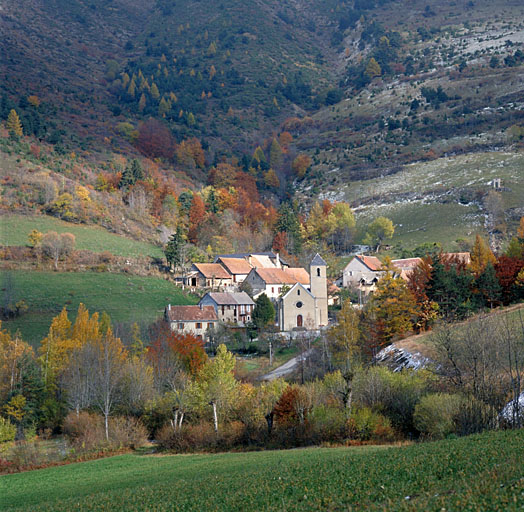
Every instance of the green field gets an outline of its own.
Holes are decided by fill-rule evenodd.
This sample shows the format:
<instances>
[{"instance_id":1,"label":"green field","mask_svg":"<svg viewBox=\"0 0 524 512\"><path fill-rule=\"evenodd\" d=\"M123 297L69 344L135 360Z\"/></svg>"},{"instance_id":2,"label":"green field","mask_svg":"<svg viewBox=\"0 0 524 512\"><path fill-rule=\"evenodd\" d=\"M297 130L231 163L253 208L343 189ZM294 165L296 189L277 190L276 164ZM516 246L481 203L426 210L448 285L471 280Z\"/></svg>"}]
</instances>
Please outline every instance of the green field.
<instances>
[{"instance_id":1,"label":"green field","mask_svg":"<svg viewBox=\"0 0 524 512\"><path fill-rule=\"evenodd\" d=\"M3 215L0 221L0 245L15 246L27 245L27 234L34 229L44 233L51 230L60 233L69 232L76 236L76 249L97 252L108 251L117 256L129 257L148 256L162 257L163 253L161 248L145 242L141 242L111 233L100 227L68 223L52 217L44 216Z\"/></svg>"},{"instance_id":2,"label":"green field","mask_svg":"<svg viewBox=\"0 0 524 512\"><path fill-rule=\"evenodd\" d=\"M115 322L147 321L151 322L159 318L167 304L196 304L196 297L186 295L172 283L163 279L122 274L100 273L64 273L11 271L16 300L24 299L29 308L28 312L18 319L4 322L2 325L12 331L20 329L23 339L34 345L38 343L48 331L52 318L58 314L65 304L74 319L79 303L84 303L90 311L107 312Z\"/></svg>"},{"instance_id":3,"label":"green field","mask_svg":"<svg viewBox=\"0 0 524 512\"><path fill-rule=\"evenodd\" d=\"M322 448L246 453L231 453L214 455L156 456L125 455L107 459L0 477L0 509L6 510L56 511L60 510L91 511L107 510L130 511L261 511L358 510L383 511L402 510L505 511L522 510L524 503L524 430L495 432L458 439L400 447Z\"/></svg>"}]
</instances>

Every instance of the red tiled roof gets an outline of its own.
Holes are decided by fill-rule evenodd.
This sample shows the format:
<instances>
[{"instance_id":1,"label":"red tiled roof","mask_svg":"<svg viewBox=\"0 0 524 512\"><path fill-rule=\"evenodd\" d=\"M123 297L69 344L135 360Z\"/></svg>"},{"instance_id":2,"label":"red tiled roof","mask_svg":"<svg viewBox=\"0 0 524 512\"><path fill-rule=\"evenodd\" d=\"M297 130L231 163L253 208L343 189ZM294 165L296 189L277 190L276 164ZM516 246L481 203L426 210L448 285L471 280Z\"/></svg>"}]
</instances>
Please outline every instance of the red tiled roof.
<instances>
[{"instance_id":1,"label":"red tiled roof","mask_svg":"<svg viewBox=\"0 0 524 512\"><path fill-rule=\"evenodd\" d=\"M285 270L276 268L272 269L266 268L260 268L255 270L261 278L268 284L292 284L299 283L307 285L309 284L309 276L305 269L299 268L290 268Z\"/></svg>"},{"instance_id":2,"label":"red tiled roof","mask_svg":"<svg viewBox=\"0 0 524 512\"><path fill-rule=\"evenodd\" d=\"M381 261L376 257L371 256L357 255L356 258L360 259L370 270L377 271L381 270L382 266L383 266Z\"/></svg>"},{"instance_id":3,"label":"red tiled roof","mask_svg":"<svg viewBox=\"0 0 524 512\"><path fill-rule=\"evenodd\" d=\"M392 264L399 269L410 270L414 269L422 260L421 258L417 257L415 258L409 258L392 260Z\"/></svg>"},{"instance_id":4,"label":"red tiled roof","mask_svg":"<svg viewBox=\"0 0 524 512\"><path fill-rule=\"evenodd\" d=\"M231 277L223 267L223 266L217 263L194 263L193 265L204 277L209 278L227 279Z\"/></svg>"},{"instance_id":5,"label":"red tiled roof","mask_svg":"<svg viewBox=\"0 0 524 512\"><path fill-rule=\"evenodd\" d=\"M251 271L252 267L249 262L244 259L240 258L230 258L220 257L219 260L229 273L233 275L243 275L243 274L247 275Z\"/></svg>"},{"instance_id":6,"label":"red tiled roof","mask_svg":"<svg viewBox=\"0 0 524 512\"><path fill-rule=\"evenodd\" d=\"M454 253L443 253L443 257L449 261L457 261L464 264L469 265L471 261L471 256L469 252L458 252Z\"/></svg>"},{"instance_id":7,"label":"red tiled roof","mask_svg":"<svg viewBox=\"0 0 524 512\"><path fill-rule=\"evenodd\" d=\"M189 306L169 306L166 309L166 316L169 321L218 321L217 315L213 306L205 306L191 305Z\"/></svg>"}]
</instances>

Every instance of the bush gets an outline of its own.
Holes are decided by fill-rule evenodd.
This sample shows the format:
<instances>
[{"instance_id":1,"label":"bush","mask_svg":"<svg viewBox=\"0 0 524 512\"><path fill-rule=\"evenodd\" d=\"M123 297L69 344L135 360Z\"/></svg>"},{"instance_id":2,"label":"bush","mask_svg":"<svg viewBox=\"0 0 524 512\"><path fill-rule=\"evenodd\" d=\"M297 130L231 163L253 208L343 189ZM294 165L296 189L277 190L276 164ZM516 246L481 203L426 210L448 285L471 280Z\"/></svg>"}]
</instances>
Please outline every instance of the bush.
<instances>
[{"instance_id":1,"label":"bush","mask_svg":"<svg viewBox=\"0 0 524 512\"><path fill-rule=\"evenodd\" d=\"M99 415L82 411L77 415L74 411L68 414L64 421L63 428L63 432L73 445L77 448L81 448L85 450L90 450L99 448L107 444L105 437L104 423L103 418Z\"/></svg>"},{"instance_id":2,"label":"bush","mask_svg":"<svg viewBox=\"0 0 524 512\"><path fill-rule=\"evenodd\" d=\"M131 417L115 417L110 419L109 424L109 429L110 443L112 447L121 448L130 448L135 449L144 445L148 439L148 432L146 428L139 419Z\"/></svg>"},{"instance_id":3,"label":"bush","mask_svg":"<svg viewBox=\"0 0 524 512\"><path fill-rule=\"evenodd\" d=\"M78 449L86 450L136 448L143 445L147 441L148 435L147 430L141 421L135 418L123 417L114 417L109 419L109 442L105 436L104 418L99 415L82 411L78 415L74 412L69 413L64 422L63 429L64 433L73 445Z\"/></svg>"},{"instance_id":4,"label":"bush","mask_svg":"<svg viewBox=\"0 0 524 512\"><path fill-rule=\"evenodd\" d=\"M456 394L436 393L424 396L416 406L414 411L413 418L415 427L420 431L422 435L434 439L441 439L457 431L456 419L464 402L463 396Z\"/></svg>"},{"instance_id":5,"label":"bush","mask_svg":"<svg viewBox=\"0 0 524 512\"><path fill-rule=\"evenodd\" d=\"M314 407L308 419L311 427L311 433L314 438L315 442L341 442L344 440L346 431L346 420L345 411L339 408L321 405Z\"/></svg>"},{"instance_id":6,"label":"bush","mask_svg":"<svg viewBox=\"0 0 524 512\"><path fill-rule=\"evenodd\" d=\"M217 443L217 437L211 424L206 422L202 422L194 425L189 424L182 427L179 431L175 432L170 425L166 425L158 431L156 438L159 448L182 453L203 450L211 450L216 449Z\"/></svg>"},{"instance_id":7,"label":"bush","mask_svg":"<svg viewBox=\"0 0 524 512\"><path fill-rule=\"evenodd\" d=\"M16 433L16 427L11 424L9 420L2 417L0 417L0 443L14 441Z\"/></svg>"},{"instance_id":8,"label":"bush","mask_svg":"<svg viewBox=\"0 0 524 512\"><path fill-rule=\"evenodd\" d=\"M356 439L362 441L377 441L386 442L395 440L395 432L389 419L381 414L374 412L369 407L364 407L353 412L350 419L347 421L346 428L347 434L350 439Z\"/></svg>"}]
</instances>

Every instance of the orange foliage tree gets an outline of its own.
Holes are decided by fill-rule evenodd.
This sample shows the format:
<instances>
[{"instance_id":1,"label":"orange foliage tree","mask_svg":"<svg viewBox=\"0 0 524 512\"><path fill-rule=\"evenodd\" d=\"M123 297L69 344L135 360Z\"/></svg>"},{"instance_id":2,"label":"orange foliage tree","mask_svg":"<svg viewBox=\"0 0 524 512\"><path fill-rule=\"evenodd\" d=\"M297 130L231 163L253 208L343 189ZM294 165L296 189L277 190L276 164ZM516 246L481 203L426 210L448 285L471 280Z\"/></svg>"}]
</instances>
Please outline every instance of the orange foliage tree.
<instances>
[{"instance_id":1,"label":"orange foliage tree","mask_svg":"<svg viewBox=\"0 0 524 512\"><path fill-rule=\"evenodd\" d=\"M138 149L146 156L154 158L162 158L169 159L173 158L175 150L175 141L168 128L162 123L155 119L150 119L139 125L138 136L136 144Z\"/></svg>"}]
</instances>

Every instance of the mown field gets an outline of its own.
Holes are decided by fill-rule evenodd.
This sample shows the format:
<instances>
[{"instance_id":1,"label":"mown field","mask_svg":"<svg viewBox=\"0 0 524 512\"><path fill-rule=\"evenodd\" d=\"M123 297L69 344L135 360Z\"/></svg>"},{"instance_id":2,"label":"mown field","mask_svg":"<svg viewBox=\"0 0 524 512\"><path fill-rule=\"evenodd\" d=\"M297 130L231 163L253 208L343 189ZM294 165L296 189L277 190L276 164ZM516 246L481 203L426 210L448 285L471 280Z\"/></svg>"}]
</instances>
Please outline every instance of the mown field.
<instances>
[{"instance_id":1,"label":"mown field","mask_svg":"<svg viewBox=\"0 0 524 512\"><path fill-rule=\"evenodd\" d=\"M252 511L266 510L285 511L335 510L474 511L505 511L522 510L524 503L524 430L495 432L458 439L400 447L321 448L249 453L231 453L214 455L156 456L125 455L102 460L0 477L0 507L6 511L22 510L41 511L61 510L92 511L106 510L119 511Z\"/></svg>"},{"instance_id":2,"label":"mown field","mask_svg":"<svg viewBox=\"0 0 524 512\"><path fill-rule=\"evenodd\" d=\"M141 242L111 233L100 227L75 224L62 221L58 219L46 216L4 215L1 220L0 235L0 244L10 246L27 245L27 234L34 229L44 233L48 231L55 231L59 233L69 232L76 236L76 249L97 252L108 251L115 255L131 258L141 256L163 257L163 253L161 248L145 242Z\"/></svg>"},{"instance_id":3,"label":"mown field","mask_svg":"<svg viewBox=\"0 0 524 512\"><path fill-rule=\"evenodd\" d=\"M160 317L167 304L196 304L197 298L184 293L170 282L159 278L107 273L67 273L11 271L16 300L25 300L29 311L18 319L3 322L2 325L13 332L19 329L24 339L35 346L48 331L52 318L58 314L65 304L71 319L75 317L79 303L84 303L90 311L107 312L114 322L151 322Z\"/></svg>"}]
</instances>

